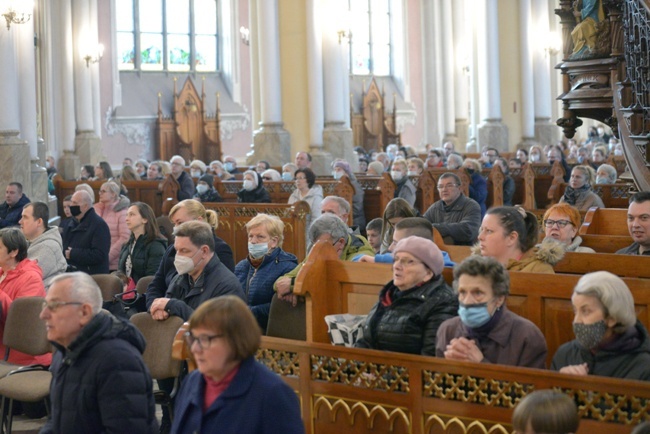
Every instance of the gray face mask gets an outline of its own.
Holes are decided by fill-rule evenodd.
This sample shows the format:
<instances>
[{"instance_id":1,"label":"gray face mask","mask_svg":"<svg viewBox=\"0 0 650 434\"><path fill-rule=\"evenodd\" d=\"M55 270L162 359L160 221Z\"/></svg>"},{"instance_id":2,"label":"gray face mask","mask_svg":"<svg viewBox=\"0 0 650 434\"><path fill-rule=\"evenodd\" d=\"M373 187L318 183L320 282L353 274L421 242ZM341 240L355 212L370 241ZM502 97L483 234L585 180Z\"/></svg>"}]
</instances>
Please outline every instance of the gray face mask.
<instances>
[{"instance_id":1,"label":"gray face mask","mask_svg":"<svg viewBox=\"0 0 650 434\"><path fill-rule=\"evenodd\" d=\"M603 339L607 330L607 326L604 320L602 320L591 324L573 323L573 330L577 341L585 348L589 350L597 347Z\"/></svg>"}]
</instances>

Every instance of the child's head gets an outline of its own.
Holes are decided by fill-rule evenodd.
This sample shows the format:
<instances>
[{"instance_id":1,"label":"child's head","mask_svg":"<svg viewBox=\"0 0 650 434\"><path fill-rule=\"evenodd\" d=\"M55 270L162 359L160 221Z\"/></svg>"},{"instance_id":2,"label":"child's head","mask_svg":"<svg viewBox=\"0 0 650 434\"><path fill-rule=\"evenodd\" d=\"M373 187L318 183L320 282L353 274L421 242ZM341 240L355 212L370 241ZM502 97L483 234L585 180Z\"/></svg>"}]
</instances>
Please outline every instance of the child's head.
<instances>
[{"instance_id":1,"label":"child's head","mask_svg":"<svg viewBox=\"0 0 650 434\"><path fill-rule=\"evenodd\" d=\"M366 226L366 231L368 240L371 245L377 254L379 253L381 245L382 218L375 218L369 222Z\"/></svg>"},{"instance_id":2,"label":"child's head","mask_svg":"<svg viewBox=\"0 0 650 434\"><path fill-rule=\"evenodd\" d=\"M539 390L531 393L524 397L518 404L513 413L513 427L516 433L525 434L534 434L538 433L553 434L565 434L578 432L579 420L576 404L567 394L552 390Z\"/></svg>"}]
</instances>

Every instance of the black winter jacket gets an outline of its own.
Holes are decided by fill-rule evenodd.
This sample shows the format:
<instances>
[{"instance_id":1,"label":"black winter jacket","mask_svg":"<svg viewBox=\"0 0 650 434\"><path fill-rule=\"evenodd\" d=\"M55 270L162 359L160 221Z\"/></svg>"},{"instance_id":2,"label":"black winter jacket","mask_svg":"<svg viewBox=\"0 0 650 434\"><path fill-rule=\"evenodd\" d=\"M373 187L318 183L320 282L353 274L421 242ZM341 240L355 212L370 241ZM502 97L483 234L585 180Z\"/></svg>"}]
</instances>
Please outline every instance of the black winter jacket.
<instances>
[{"instance_id":1,"label":"black winter jacket","mask_svg":"<svg viewBox=\"0 0 650 434\"><path fill-rule=\"evenodd\" d=\"M145 346L145 339L136 328L127 321L120 320L107 313L100 312L84 327L79 335L67 348L55 343L56 350L50 370L53 376L50 392L51 404L51 417L39 433L45 434L64 433L151 433L158 432L151 378L142 356Z\"/></svg>"},{"instance_id":2,"label":"black winter jacket","mask_svg":"<svg viewBox=\"0 0 650 434\"><path fill-rule=\"evenodd\" d=\"M90 274L103 274L109 272L109 255L111 240L110 231L108 226L104 220L96 214L94 208L90 208L77 225L76 219L70 224L65 227L62 235L63 247L63 253L71 246L70 258L68 264L75 267L80 271Z\"/></svg>"},{"instance_id":3,"label":"black winter jacket","mask_svg":"<svg viewBox=\"0 0 650 434\"><path fill-rule=\"evenodd\" d=\"M136 283L142 277L155 275L165 253L167 246L167 239L158 238L151 242L147 243L145 235L140 236L136 241L132 233L128 241L123 245L120 253L118 265L118 269L126 274L126 264L129 254L131 254L132 268L131 276ZM131 252L131 246L135 242L132 254Z\"/></svg>"},{"instance_id":4,"label":"black winter jacket","mask_svg":"<svg viewBox=\"0 0 650 434\"><path fill-rule=\"evenodd\" d=\"M421 286L405 291L400 291L391 281L380 292L379 301L371 310L363 327L363 338L356 342L355 347L436 356L436 337L438 328L444 321L457 315L458 307L458 298L440 275ZM388 293L393 302L386 307L383 302Z\"/></svg>"},{"instance_id":5,"label":"black winter jacket","mask_svg":"<svg viewBox=\"0 0 650 434\"><path fill-rule=\"evenodd\" d=\"M620 349L599 350L594 353L586 349L575 340L571 341L560 346L553 358L551 366L552 370L559 371L562 367L587 363L589 375L596 375L617 378L650 381L650 338L646 329L638 320L634 327L625 332L614 345Z\"/></svg>"},{"instance_id":6,"label":"black winter jacket","mask_svg":"<svg viewBox=\"0 0 650 434\"><path fill-rule=\"evenodd\" d=\"M26 204L30 203L30 199L25 195L23 194L16 204L10 207L6 202L0 204L0 228L4 228L18 225L21 218L23 208Z\"/></svg>"},{"instance_id":7,"label":"black winter jacket","mask_svg":"<svg viewBox=\"0 0 650 434\"><path fill-rule=\"evenodd\" d=\"M178 316L187 321L195 309L202 303L212 298L224 295L235 295L246 301L244 293L237 277L221 263L217 255L213 255L203 271L203 275L192 286L188 274L176 275L173 279L163 297L170 299L165 309L170 316ZM147 309L151 308L151 304L156 297L150 300L148 291L147 296Z\"/></svg>"}]
</instances>

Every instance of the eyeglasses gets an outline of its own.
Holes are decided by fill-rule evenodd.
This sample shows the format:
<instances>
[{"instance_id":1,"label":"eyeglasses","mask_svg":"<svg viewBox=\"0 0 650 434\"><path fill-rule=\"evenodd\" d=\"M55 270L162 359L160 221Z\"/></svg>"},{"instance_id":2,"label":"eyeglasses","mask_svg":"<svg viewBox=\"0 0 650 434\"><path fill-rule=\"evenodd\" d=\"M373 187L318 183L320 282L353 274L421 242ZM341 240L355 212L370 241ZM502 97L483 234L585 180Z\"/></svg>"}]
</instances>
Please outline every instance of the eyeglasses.
<instances>
[{"instance_id":1,"label":"eyeglasses","mask_svg":"<svg viewBox=\"0 0 650 434\"><path fill-rule=\"evenodd\" d=\"M52 312L56 311L61 307L68 305L81 305L84 303L80 302L71 302L55 301L51 301L49 302L44 300L42 304L42 310L45 310L46 308Z\"/></svg>"},{"instance_id":2,"label":"eyeglasses","mask_svg":"<svg viewBox=\"0 0 650 434\"><path fill-rule=\"evenodd\" d=\"M458 186L458 184L452 183L451 184L439 185L437 187L438 190L452 189L457 186Z\"/></svg>"},{"instance_id":3,"label":"eyeglasses","mask_svg":"<svg viewBox=\"0 0 650 434\"><path fill-rule=\"evenodd\" d=\"M423 264L423 262L411 259L405 258L398 258L400 259L395 258L394 262L394 266L398 264L406 268L420 264Z\"/></svg>"},{"instance_id":4,"label":"eyeglasses","mask_svg":"<svg viewBox=\"0 0 650 434\"><path fill-rule=\"evenodd\" d=\"M219 334L210 336L206 335L202 335L198 337L193 336L189 331L184 334L184 338L187 345L191 349L194 343L197 342L200 349L202 350L209 349L214 339L221 338L225 335Z\"/></svg>"},{"instance_id":5,"label":"eyeglasses","mask_svg":"<svg viewBox=\"0 0 650 434\"><path fill-rule=\"evenodd\" d=\"M563 228L567 226L569 224L573 224L568 220L554 220L547 219L545 220L544 221L544 225L548 228L553 227L556 223L559 228Z\"/></svg>"}]
</instances>

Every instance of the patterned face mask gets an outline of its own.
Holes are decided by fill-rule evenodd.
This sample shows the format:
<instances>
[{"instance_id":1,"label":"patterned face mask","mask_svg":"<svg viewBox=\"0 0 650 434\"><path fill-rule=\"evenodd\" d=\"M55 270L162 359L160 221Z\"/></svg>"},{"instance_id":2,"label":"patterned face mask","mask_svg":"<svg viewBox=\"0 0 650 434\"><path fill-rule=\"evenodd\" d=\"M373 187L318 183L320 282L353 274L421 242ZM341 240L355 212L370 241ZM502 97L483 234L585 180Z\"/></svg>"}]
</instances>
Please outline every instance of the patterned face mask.
<instances>
[{"instance_id":1,"label":"patterned face mask","mask_svg":"<svg viewBox=\"0 0 650 434\"><path fill-rule=\"evenodd\" d=\"M591 324L573 323L573 330L577 340L584 348L590 350L598 346L598 344L602 341L607 330L607 326L604 320L599 321Z\"/></svg>"}]
</instances>

